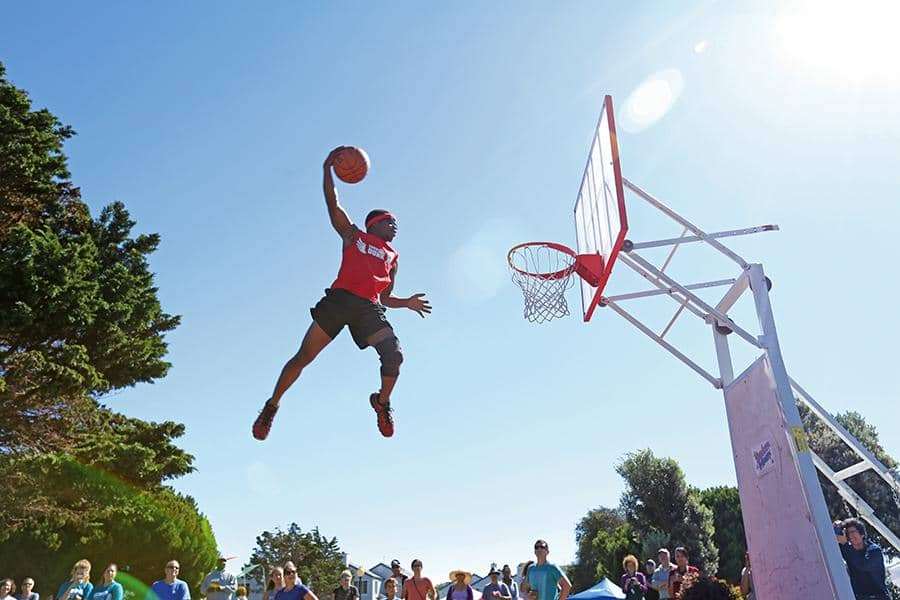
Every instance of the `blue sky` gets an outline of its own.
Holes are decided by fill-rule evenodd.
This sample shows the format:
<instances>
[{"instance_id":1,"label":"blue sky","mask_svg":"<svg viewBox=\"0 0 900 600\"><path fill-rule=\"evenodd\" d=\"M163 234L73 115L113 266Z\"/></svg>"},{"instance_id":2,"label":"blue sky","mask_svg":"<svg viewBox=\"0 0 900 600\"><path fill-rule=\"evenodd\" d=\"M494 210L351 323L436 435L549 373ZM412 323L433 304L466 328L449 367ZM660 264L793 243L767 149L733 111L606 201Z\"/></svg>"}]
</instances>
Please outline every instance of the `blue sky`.
<instances>
[{"instance_id":1,"label":"blue sky","mask_svg":"<svg viewBox=\"0 0 900 600\"><path fill-rule=\"evenodd\" d=\"M11 79L80 133L66 145L74 178L93 210L122 199L142 230L163 235L152 263L165 309L183 316L183 325L169 337L173 370L164 381L114 394L108 404L136 417L187 423L182 445L195 455L198 472L175 483L198 500L225 551L246 558L258 532L295 521L337 537L356 563L420 557L435 580L457 566L483 572L489 564L525 561L537 536L550 540L552 559L566 563L574 556L574 524L590 507L616 504L623 488L613 466L629 451L647 447L678 460L694 486L735 483L721 395L611 312L600 310L588 326L575 317L536 328L521 319L521 298L505 272L506 249L521 241L547 238L574 245L571 212L603 94L613 95L624 127L619 140L624 174L709 231L776 222L783 231L734 241L733 248L763 265L774 281L773 302L788 370L833 412L854 409L876 424L889 452L900 457L900 424L887 413L898 397L892 350L900 328L895 314L900 134L900 81L889 65L898 43L878 31L887 3L842 15L838 4L814 15L797 3L635 2L388 4L271 2L264 7L237 2L102 6L39 2L7 6L0 30L0 55ZM357 221L371 208L388 207L399 216L401 265L397 293L427 292L435 311L426 321L409 311L390 312L407 357L394 398L398 433L390 442L379 438L367 397L377 384L377 357L341 335L288 393L270 439L261 445L250 438L249 425L309 323L309 310L338 271L340 243L328 224L321 194L321 161L336 144L358 144L369 151L373 167L363 184L340 187L341 200ZM654 123L626 122L628 96L664 72L673 94ZM672 272L684 279L730 277L734 269L714 255L691 249L678 257ZM712 367L709 331L685 319L672 334ZM631 239L677 236L637 206L631 214ZM672 314L673 306L647 301L634 309L660 328ZM614 278L614 293L642 287L629 277ZM870 35L826 36L840 27Z\"/></svg>"}]
</instances>

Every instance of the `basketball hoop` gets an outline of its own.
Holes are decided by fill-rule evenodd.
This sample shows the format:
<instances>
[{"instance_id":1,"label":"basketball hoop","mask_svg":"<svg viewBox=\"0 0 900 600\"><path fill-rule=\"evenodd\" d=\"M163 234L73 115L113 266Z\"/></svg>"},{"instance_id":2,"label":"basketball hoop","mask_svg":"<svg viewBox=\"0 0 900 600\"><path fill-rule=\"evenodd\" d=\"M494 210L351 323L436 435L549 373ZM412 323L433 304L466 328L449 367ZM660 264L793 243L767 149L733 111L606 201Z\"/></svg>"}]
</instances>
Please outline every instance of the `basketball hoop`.
<instances>
[{"instance_id":1,"label":"basketball hoop","mask_svg":"<svg viewBox=\"0 0 900 600\"><path fill-rule=\"evenodd\" d=\"M517 284L524 296L524 317L530 322L541 323L570 315L565 296L565 292L573 285L572 275L576 273L588 282L598 282L602 264L600 255L579 255L564 245L552 242L528 242L513 246L507 255L513 282Z\"/></svg>"}]
</instances>

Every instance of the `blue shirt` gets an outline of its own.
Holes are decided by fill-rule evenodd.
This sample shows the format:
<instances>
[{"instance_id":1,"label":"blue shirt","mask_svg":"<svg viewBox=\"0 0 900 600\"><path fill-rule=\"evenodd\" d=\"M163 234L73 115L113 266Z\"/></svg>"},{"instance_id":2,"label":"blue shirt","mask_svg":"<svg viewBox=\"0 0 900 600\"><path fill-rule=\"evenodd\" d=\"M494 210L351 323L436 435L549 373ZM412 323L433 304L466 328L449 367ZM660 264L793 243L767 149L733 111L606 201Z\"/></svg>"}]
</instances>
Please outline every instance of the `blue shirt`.
<instances>
[{"instance_id":1,"label":"blue shirt","mask_svg":"<svg viewBox=\"0 0 900 600\"><path fill-rule=\"evenodd\" d=\"M310 591L309 588L302 584L296 584L289 592L285 587L277 591L273 600L302 600L307 594Z\"/></svg>"},{"instance_id":2,"label":"blue shirt","mask_svg":"<svg viewBox=\"0 0 900 600\"><path fill-rule=\"evenodd\" d=\"M101 585L94 588L89 600L123 600L123 588L121 584L113 580L109 585Z\"/></svg>"},{"instance_id":3,"label":"blue shirt","mask_svg":"<svg viewBox=\"0 0 900 600\"><path fill-rule=\"evenodd\" d=\"M853 593L858 597L882 598L886 600L890 598L886 585L886 577L884 560L882 549L876 544L866 539L863 550L855 550L850 543L839 544L841 552L846 563Z\"/></svg>"},{"instance_id":4,"label":"blue shirt","mask_svg":"<svg viewBox=\"0 0 900 600\"><path fill-rule=\"evenodd\" d=\"M176 579L172 584L168 584L163 580L159 580L153 583L150 590L147 595L147 600L190 600L191 598L187 584L183 580Z\"/></svg>"},{"instance_id":5,"label":"blue shirt","mask_svg":"<svg viewBox=\"0 0 900 600\"><path fill-rule=\"evenodd\" d=\"M554 564L546 563L542 565L534 564L529 569L527 578L530 588L538 593L538 600L558 600L559 596L558 582L563 576L563 572Z\"/></svg>"},{"instance_id":6,"label":"blue shirt","mask_svg":"<svg viewBox=\"0 0 900 600\"><path fill-rule=\"evenodd\" d=\"M91 594L93 589L93 584L86 582L74 584L70 581L67 581L60 586L56 598L60 600L66 600L66 591L69 590L69 586L71 585L71 589L69 593L69 600L75 600L79 598L82 600L87 600Z\"/></svg>"}]
</instances>

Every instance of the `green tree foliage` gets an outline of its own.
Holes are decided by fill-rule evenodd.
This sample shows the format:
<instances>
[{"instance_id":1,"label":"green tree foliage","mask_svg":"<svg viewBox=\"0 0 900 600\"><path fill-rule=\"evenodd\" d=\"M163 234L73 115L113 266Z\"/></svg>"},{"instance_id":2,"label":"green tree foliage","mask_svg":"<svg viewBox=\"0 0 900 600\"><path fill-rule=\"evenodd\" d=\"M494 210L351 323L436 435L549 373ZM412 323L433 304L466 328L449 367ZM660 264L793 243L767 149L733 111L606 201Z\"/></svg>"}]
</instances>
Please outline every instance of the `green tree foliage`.
<instances>
[{"instance_id":1,"label":"green tree foliage","mask_svg":"<svg viewBox=\"0 0 900 600\"><path fill-rule=\"evenodd\" d=\"M33 110L26 92L10 84L0 63L0 478L4 483L0 511L0 562L9 577L35 576L43 595L52 595L75 561L85 556L99 567L112 560L135 586L163 577L162 567L171 557L181 560L184 578L196 586L215 560L216 545L208 522L191 498L178 494L162 483L193 471L192 457L171 443L185 431L177 422L149 423L108 411L99 403L105 393L163 377L167 371L165 334L177 326L179 319L162 311L147 259L160 242L157 234L131 235L134 224L122 203L112 203L93 218L69 176L62 144L75 133L47 110Z\"/></svg>"},{"instance_id":2,"label":"green tree foliage","mask_svg":"<svg viewBox=\"0 0 900 600\"><path fill-rule=\"evenodd\" d=\"M576 536L577 552L575 562L567 567L567 573L572 583L574 593L582 591L594 585L599 578L606 577L617 580L621 570L621 562L625 555L638 552L634 530L627 522L623 512L619 509L600 507L588 512L576 526Z\"/></svg>"},{"instance_id":3,"label":"green tree foliage","mask_svg":"<svg viewBox=\"0 0 900 600\"><path fill-rule=\"evenodd\" d=\"M147 260L160 241L157 234L130 235L134 224L122 203L112 203L93 220L77 189L69 181L62 145L74 132L46 110L32 111L27 93L10 84L0 64L0 423L0 453L59 449L69 441L70 423L91 413L96 401L103 393L164 377L167 371L165 334L176 327L180 319L162 311Z\"/></svg>"},{"instance_id":4,"label":"green tree foliage","mask_svg":"<svg viewBox=\"0 0 900 600\"><path fill-rule=\"evenodd\" d=\"M687 485L681 468L673 458L657 458L648 448L628 454L615 470L625 481L626 488L621 500L621 507L628 521L639 535L653 531L668 534L671 546L685 546L689 551L692 563L707 573L716 573L718 568L718 551L714 542L714 525L712 511L702 504L698 492Z\"/></svg>"},{"instance_id":5,"label":"green tree foliage","mask_svg":"<svg viewBox=\"0 0 900 600\"><path fill-rule=\"evenodd\" d=\"M719 567L717 575L732 582L739 582L746 548L746 541L739 495L736 487L728 486L717 486L700 491L700 500L713 514L715 531L714 542L719 551Z\"/></svg>"},{"instance_id":6,"label":"green tree foliage","mask_svg":"<svg viewBox=\"0 0 900 600\"><path fill-rule=\"evenodd\" d=\"M252 565L262 565L266 574L275 566L280 566L290 560L294 563L303 582L317 593L320 598L329 598L334 587L338 586L339 574L345 567L343 556L336 537L329 538L322 535L317 527L309 531L303 531L297 523L291 523L286 530L277 528L272 531L263 531L256 539L256 544L246 568ZM251 574L259 582L263 582L263 574L258 569Z\"/></svg>"},{"instance_id":7,"label":"green tree foliage","mask_svg":"<svg viewBox=\"0 0 900 600\"><path fill-rule=\"evenodd\" d=\"M192 471L192 457L176 447L171 439L182 434L183 427L173 423L148 423L103 410L92 424L96 429L79 431L75 447L71 453L35 453L17 456L0 463L0 476L6 483L6 500L14 509L5 511L10 518L0 533L0 561L13 577L39 573L40 593L52 594L78 558L87 558L99 568L112 561L130 576L147 584L162 577L163 564L174 557L182 563L182 577L196 589L205 573L215 564L217 548L208 520L199 512L194 500L162 485L163 481Z\"/></svg>"},{"instance_id":8,"label":"green tree foliage","mask_svg":"<svg viewBox=\"0 0 900 600\"><path fill-rule=\"evenodd\" d=\"M900 504L896 495L886 483L871 470L848 478L845 482L874 509L876 515L895 533L900 533ZM859 462L858 456L820 420L802 406L801 415L808 435L810 447L836 472ZM858 412L848 412L836 415L836 420L843 426L899 478L898 463L881 446L876 428L867 422ZM856 513L843 499L834 486L819 475L828 508L833 519L843 519ZM869 530L875 540L891 555L895 555L893 548L870 527Z\"/></svg>"}]
</instances>

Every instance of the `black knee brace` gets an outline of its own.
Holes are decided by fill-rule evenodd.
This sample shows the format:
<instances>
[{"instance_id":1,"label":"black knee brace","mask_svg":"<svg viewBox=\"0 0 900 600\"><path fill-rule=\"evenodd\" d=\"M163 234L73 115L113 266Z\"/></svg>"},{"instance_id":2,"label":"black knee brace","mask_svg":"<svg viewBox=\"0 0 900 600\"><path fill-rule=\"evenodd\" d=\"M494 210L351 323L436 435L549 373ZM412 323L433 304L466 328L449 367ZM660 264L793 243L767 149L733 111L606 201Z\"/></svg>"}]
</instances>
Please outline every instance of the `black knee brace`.
<instances>
[{"instance_id":1,"label":"black knee brace","mask_svg":"<svg viewBox=\"0 0 900 600\"><path fill-rule=\"evenodd\" d=\"M396 337L392 336L373 345L379 355L381 363L381 374L385 376L396 377L399 375L399 368L403 361L403 357L399 341Z\"/></svg>"}]
</instances>

